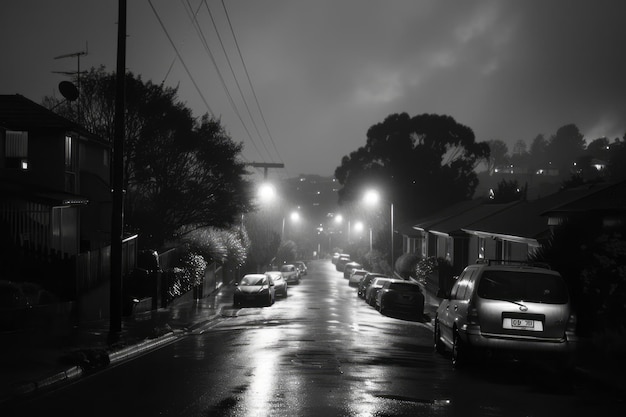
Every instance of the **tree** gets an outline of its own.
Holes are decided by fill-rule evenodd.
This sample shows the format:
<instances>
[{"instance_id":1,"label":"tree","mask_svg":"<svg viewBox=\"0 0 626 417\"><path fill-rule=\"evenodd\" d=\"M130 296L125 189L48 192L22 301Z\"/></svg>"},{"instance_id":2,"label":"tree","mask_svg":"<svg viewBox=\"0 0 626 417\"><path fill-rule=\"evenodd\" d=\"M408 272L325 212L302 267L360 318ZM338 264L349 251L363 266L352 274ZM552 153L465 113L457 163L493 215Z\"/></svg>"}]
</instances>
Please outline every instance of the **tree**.
<instances>
[{"instance_id":1,"label":"tree","mask_svg":"<svg viewBox=\"0 0 626 417\"><path fill-rule=\"evenodd\" d=\"M158 248L168 239L175 238L181 225L189 228L214 227L228 227L244 213L252 209L252 193L244 163L238 159L243 144L233 142L217 119L204 114L198 122L187 107L177 99L177 89L142 81L141 77L127 72L124 159L125 217L128 229L142 233L142 242ZM66 117L82 124L90 131L112 142L114 125L115 73L107 73L101 66L81 76L81 90L77 106L48 97L44 99L44 104Z\"/></svg>"},{"instance_id":2,"label":"tree","mask_svg":"<svg viewBox=\"0 0 626 417\"><path fill-rule=\"evenodd\" d=\"M354 202L360 199L365 187L376 187L385 192L387 200L393 202L399 217L410 215L417 217L431 213L437 209L462 200L471 198L478 183L477 176L474 169L478 163L489 157L489 146L486 142L476 143L473 131L468 127L458 123L451 116L431 114L423 114L411 117L406 113L389 115L384 121L368 128L366 145L343 157L341 164L335 171L336 178L343 187L339 192L340 203Z\"/></svg>"},{"instance_id":3,"label":"tree","mask_svg":"<svg viewBox=\"0 0 626 417\"><path fill-rule=\"evenodd\" d=\"M549 143L542 134L538 134L533 140L531 144L529 154L530 166L531 172L535 173L536 172L541 169L547 169L549 161L548 150Z\"/></svg>"},{"instance_id":4,"label":"tree","mask_svg":"<svg viewBox=\"0 0 626 417\"><path fill-rule=\"evenodd\" d=\"M508 148L505 142L501 140L495 139L497 140L491 140L487 142L489 146L490 152L488 160L488 169L489 175L493 175L494 172L497 167L502 166L508 163L509 159L508 154Z\"/></svg>"},{"instance_id":5,"label":"tree","mask_svg":"<svg viewBox=\"0 0 626 417\"><path fill-rule=\"evenodd\" d=\"M565 177L570 176L575 160L585 152L585 142L584 137L580 132L577 126L573 124L569 124L561 127L557 130L556 134L551 137L548 148L549 154L555 166L559 171L560 175Z\"/></svg>"}]
</instances>

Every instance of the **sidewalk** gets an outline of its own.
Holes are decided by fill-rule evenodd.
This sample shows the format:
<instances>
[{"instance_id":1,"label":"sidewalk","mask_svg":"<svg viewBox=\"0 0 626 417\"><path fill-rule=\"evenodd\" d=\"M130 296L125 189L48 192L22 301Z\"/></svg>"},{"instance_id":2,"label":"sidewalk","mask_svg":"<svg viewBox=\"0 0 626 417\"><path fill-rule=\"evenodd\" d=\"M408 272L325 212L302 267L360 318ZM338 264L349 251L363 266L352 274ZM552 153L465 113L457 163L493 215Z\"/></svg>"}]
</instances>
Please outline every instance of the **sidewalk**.
<instances>
[{"instance_id":1,"label":"sidewalk","mask_svg":"<svg viewBox=\"0 0 626 417\"><path fill-rule=\"evenodd\" d=\"M232 305L233 285L224 284L208 297L197 300L175 302L166 308L139 313L131 317L124 317L122 323L122 331L113 338L109 336L109 319L75 325L68 323L55 323L49 328L37 328L24 331L4 332L0 334L0 406L4 403L82 376L111 364L127 359L174 340L187 334L197 327L220 316L222 307Z\"/></svg>"}]
</instances>

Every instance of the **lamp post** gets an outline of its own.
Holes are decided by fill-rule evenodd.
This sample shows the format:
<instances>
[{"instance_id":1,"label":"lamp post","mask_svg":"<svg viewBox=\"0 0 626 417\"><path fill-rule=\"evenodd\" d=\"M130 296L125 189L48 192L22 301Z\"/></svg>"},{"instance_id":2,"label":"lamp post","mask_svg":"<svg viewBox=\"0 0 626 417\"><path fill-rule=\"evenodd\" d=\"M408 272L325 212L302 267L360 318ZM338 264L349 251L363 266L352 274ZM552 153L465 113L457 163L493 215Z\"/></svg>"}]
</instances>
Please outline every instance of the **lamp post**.
<instances>
[{"instance_id":1,"label":"lamp post","mask_svg":"<svg viewBox=\"0 0 626 417\"><path fill-rule=\"evenodd\" d=\"M294 211L290 213L290 218L292 222L298 222L300 219L300 215L298 211ZM285 229L285 225L286 219L284 215L282 219L282 224L281 241L284 241Z\"/></svg>"},{"instance_id":2,"label":"lamp post","mask_svg":"<svg viewBox=\"0 0 626 417\"><path fill-rule=\"evenodd\" d=\"M390 265L393 272L394 266L394 206L393 202L389 201L390 207L390 239L391 243L390 260ZM380 194L375 190L369 190L365 193L364 198L365 202L371 205L376 205L381 199Z\"/></svg>"}]
</instances>

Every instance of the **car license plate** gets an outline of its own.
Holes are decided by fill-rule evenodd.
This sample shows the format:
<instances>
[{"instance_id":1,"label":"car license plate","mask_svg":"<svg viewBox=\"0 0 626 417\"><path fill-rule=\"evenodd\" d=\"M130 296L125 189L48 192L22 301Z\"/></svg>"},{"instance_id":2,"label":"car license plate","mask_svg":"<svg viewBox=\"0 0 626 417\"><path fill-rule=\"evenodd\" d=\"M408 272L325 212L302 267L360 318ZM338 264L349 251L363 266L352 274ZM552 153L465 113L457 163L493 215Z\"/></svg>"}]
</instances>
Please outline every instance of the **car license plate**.
<instances>
[{"instance_id":1,"label":"car license plate","mask_svg":"<svg viewBox=\"0 0 626 417\"><path fill-rule=\"evenodd\" d=\"M543 331L543 323L538 320L527 319L517 318L503 318L503 328L508 329L512 329L534 331Z\"/></svg>"}]
</instances>

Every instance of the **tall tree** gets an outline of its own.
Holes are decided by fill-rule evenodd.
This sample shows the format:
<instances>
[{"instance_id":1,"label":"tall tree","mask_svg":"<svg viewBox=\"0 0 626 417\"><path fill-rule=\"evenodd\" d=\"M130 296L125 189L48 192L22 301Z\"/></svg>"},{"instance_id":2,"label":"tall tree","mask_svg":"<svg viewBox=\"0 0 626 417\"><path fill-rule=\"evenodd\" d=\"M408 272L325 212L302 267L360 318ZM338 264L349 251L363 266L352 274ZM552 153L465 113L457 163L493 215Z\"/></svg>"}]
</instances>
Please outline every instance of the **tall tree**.
<instances>
[{"instance_id":1,"label":"tall tree","mask_svg":"<svg viewBox=\"0 0 626 417\"><path fill-rule=\"evenodd\" d=\"M487 141L489 146L490 152L487 165L489 174L492 175L497 167L507 164L509 159L508 155L508 148L507 144L503 141L498 139Z\"/></svg>"},{"instance_id":2,"label":"tall tree","mask_svg":"<svg viewBox=\"0 0 626 417\"><path fill-rule=\"evenodd\" d=\"M205 114L198 122L192 115L191 110L177 99L177 89L142 81L141 76L126 73L126 100L124 162L125 196L125 220L131 230L142 232L142 241L158 248L165 240L173 238L181 226L206 227L210 226L219 227L229 226L251 209L252 194L244 163L239 160L242 144L234 143L217 120ZM115 74L107 72L101 67L81 76L81 93L77 104L64 103L52 97L44 98L44 104L65 116L82 124L89 130L105 139L113 140Z\"/></svg>"},{"instance_id":3,"label":"tall tree","mask_svg":"<svg viewBox=\"0 0 626 417\"><path fill-rule=\"evenodd\" d=\"M529 154L530 166L531 172L536 172L541 169L547 169L549 161L548 151L548 147L549 143L541 133L535 137L531 143Z\"/></svg>"},{"instance_id":4,"label":"tall tree","mask_svg":"<svg viewBox=\"0 0 626 417\"><path fill-rule=\"evenodd\" d=\"M548 149L551 159L562 177L569 177L575 162L577 158L581 156L585 150L585 142L584 137L580 132L577 126L573 124L569 124L561 127L557 130L556 134L551 137Z\"/></svg>"},{"instance_id":5,"label":"tall tree","mask_svg":"<svg viewBox=\"0 0 626 417\"><path fill-rule=\"evenodd\" d=\"M376 187L386 194L385 198L393 203L400 217L407 219L407 216L416 217L428 214L441 207L472 197L478 182L474 169L478 163L489 157L489 147L486 142L476 143L473 131L468 127L458 123L448 115L424 114L411 117L406 113L389 115L384 121L368 128L366 145L342 158L341 165L335 171L336 178L343 187L339 192L340 203L356 201L362 196L366 187Z\"/></svg>"}]
</instances>

